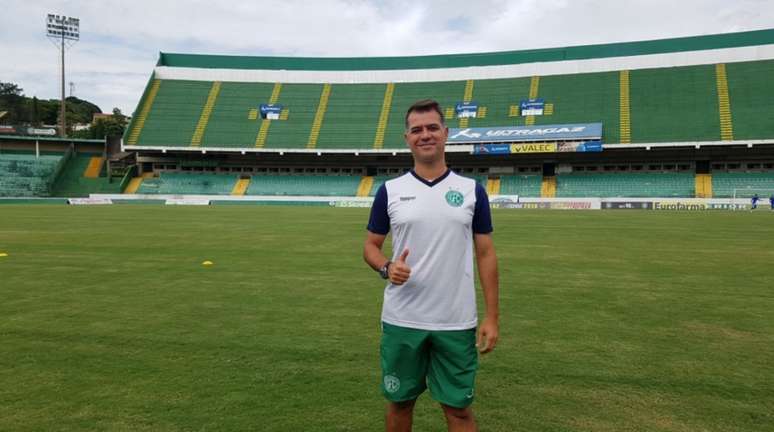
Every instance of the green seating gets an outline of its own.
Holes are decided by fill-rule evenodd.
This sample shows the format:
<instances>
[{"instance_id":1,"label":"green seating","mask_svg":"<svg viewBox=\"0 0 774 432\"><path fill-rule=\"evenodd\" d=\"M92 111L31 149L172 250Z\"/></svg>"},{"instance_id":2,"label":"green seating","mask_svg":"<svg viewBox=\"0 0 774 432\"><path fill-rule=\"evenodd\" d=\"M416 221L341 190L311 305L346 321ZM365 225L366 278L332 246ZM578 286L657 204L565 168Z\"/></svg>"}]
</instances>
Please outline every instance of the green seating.
<instances>
[{"instance_id":1,"label":"green seating","mask_svg":"<svg viewBox=\"0 0 774 432\"><path fill-rule=\"evenodd\" d=\"M620 140L620 129L619 124L620 110L619 103L620 99L619 72L603 72L582 74L545 76L540 78L538 94L548 104L553 104L553 111L552 115L535 116L535 124L589 123L602 122L604 142L617 144Z\"/></svg>"},{"instance_id":2,"label":"green seating","mask_svg":"<svg viewBox=\"0 0 774 432\"><path fill-rule=\"evenodd\" d=\"M202 173L161 173L160 177L145 179L136 193L141 194L168 194L179 195L183 194L194 195L227 195L231 193L238 179L238 175Z\"/></svg>"},{"instance_id":3,"label":"green seating","mask_svg":"<svg viewBox=\"0 0 774 432\"><path fill-rule=\"evenodd\" d=\"M518 195L522 197L541 197L541 192L542 178L538 175L504 175L500 177L500 195Z\"/></svg>"},{"instance_id":4,"label":"green seating","mask_svg":"<svg viewBox=\"0 0 774 432\"><path fill-rule=\"evenodd\" d=\"M721 139L717 88L719 84L715 65L630 70L629 77L630 134L632 143L714 141ZM621 118L620 71L542 76L536 82L537 95L551 107L544 116L534 116L535 125L599 122L603 123L603 142L613 144L620 143ZM314 148L319 149L373 149L387 86L386 82L373 84L332 84ZM138 138L137 146L189 146L213 85L212 81L162 80ZM733 139L769 139L774 137L774 115L769 108L774 95L774 60L726 64L726 71ZM202 135L201 147L254 148L262 122L260 118L250 118L249 111L270 100L275 83L222 82ZM305 149L309 141L324 85L320 83L283 83L277 101L289 112L286 120L272 121L260 143L267 149ZM464 99L467 80L436 82L395 82L384 132L383 149L404 149L404 119L407 108L418 99L431 98L438 100L446 110ZM531 76L513 78L473 80L472 97L486 112L485 117L466 119L467 127L493 127L525 124L526 118L515 114L511 108L530 95ZM452 128L464 125L458 118L447 118L447 125ZM150 86L140 103L147 101Z\"/></svg>"},{"instance_id":5,"label":"green seating","mask_svg":"<svg viewBox=\"0 0 774 432\"><path fill-rule=\"evenodd\" d=\"M737 197L743 196L748 197L757 192L763 198L765 197L760 193L765 193L767 197L774 192L774 172L731 173L729 173L713 173L712 177L713 197L722 198L734 196L734 190L737 189L736 193ZM760 192L767 189L769 191Z\"/></svg>"},{"instance_id":6,"label":"green seating","mask_svg":"<svg viewBox=\"0 0 774 432\"><path fill-rule=\"evenodd\" d=\"M358 176L290 175L257 175L252 177L246 195L267 195L312 196L356 196L358 187L362 178Z\"/></svg>"},{"instance_id":7,"label":"green seating","mask_svg":"<svg viewBox=\"0 0 774 432\"><path fill-rule=\"evenodd\" d=\"M242 147L249 148L255 146L262 119L259 114L255 119L248 118L251 109L259 110L259 105L269 103L273 87L272 83L245 83L223 82L217 99L206 127L201 144L202 147Z\"/></svg>"},{"instance_id":8,"label":"green seating","mask_svg":"<svg viewBox=\"0 0 774 432\"><path fill-rule=\"evenodd\" d=\"M108 177L87 178L83 176L86 169L89 165L91 158L100 154L79 153L72 156L66 164L60 176L52 188L51 195L59 197L86 197L93 193L112 193L116 194L121 193L119 180L111 183Z\"/></svg>"},{"instance_id":9,"label":"green seating","mask_svg":"<svg viewBox=\"0 0 774 432\"><path fill-rule=\"evenodd\" d=\"M373 144L386 86L385 84L370 84L358 85L334 84L331 88L331 93L317 143L316 148L320 149L333 148L341 149L354 148L370 148Z\"/></svg>"},{"instance_id":10,"label":"green seating","mask_svg":"<svg viewBox=\"0 0 774 432\"><path fill-rule=\"evenodd\" d=\"M718 107L717 86L714 65L636 70L630 72L631 137L633 143L643 142L714 141L721 140ZM741 105L745 103L744 99L735 100L734 95L730 94L732 101ZM733 113L735 106L731 107Z\"/></svg>"},{"instance_id":11,"label":"green seating","mask_svg":"<svg viewBox=\"0 0 774 432\"><path fill-rule=\"evenodd\" d=\"M36 157L32 154L10 154L2 153L0 157L0 196L7 197L45 197L50 195L50 182L58 163L61 159L62 155L43 155Z\"/></svg>"},{"instance_id":12,"label":"green seating","mask_svg":"<svg viewBox=\"0 0 774 432\"><path fill-rule=\"evenodd\" d=\"M774 74L774 60L765 61L730 63L726 65L729 93L733 123L734 139L757 139L774 137L774 110L772 110L772 102L774 98L774 82L771 78Z\"/></svg>"},{"instance_id":13,"label":"green seating","mask_svg":"<svg viewBox=\"0 0 774 432\"><path fill-rule=\"evenodd\" d=\"M557 175L557 182L556 197L599 197L603 198L620 197L695 197L695 183L694 174L689 173L573 173Z\"/></svg>"},{"instance_id":14,"label":"green seating","mask_svg":"<svg viewBox=\"0 0 774 432\"><path fill-rule=\"evenodd\" d=\"M407 148L403 137L405 132L405 115L409 106L418 100L432 98L438 101L442 107L453 107L455 103L463 99L466 81L453 81L449 82L403 83L396 83L389 118L385 130L384 149L394 148L401 149ZM447 122L448 127L456 127L450 118ZM363 147L372 147L373 139ZM373 127L375 132L378 121L374 121ZM378 102L380 108L383 100L381 97Z\"/></svg>"},{"instance_id":15,"label":"green seating","mask_svg":"<svg viewBox=\"0 0 774 432\"><path fill-rule=\"evenodd\" d=\"M474 80L473 99L479 103L480 107L486 107L486 115L482 118L469 118L467 127L494 127L515 125L524 126L526 117L516 116L509 116L511 105L518 105L520 100L528 97L530 89L531 77L523 77L515 78L484 80ZM460 122L457 118L448 119L449 127L458 127ZM458 101L462 99L462 93L457 96Z\"/></svg>"},{"instance_id":16,"label":"green seating","mask_svg":"<svg viewBox=\"0 0 774 432\"><path fill-rule=\"evenodd\" d=\"M200 81L162 80L158 92L139 136L137 145L144 146L178 146L185 147L189 146L213 82Z\"/></svg>"}]
</instances>

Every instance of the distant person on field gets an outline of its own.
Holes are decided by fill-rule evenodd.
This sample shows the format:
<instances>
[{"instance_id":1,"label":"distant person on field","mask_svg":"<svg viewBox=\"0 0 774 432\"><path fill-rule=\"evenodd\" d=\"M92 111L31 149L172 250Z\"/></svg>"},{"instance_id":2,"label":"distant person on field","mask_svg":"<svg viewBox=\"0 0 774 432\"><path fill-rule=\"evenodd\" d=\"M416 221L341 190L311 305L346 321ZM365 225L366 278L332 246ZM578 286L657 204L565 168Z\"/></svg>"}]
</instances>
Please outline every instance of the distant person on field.
<instances>
[{"instance_id":1,"label":"distant person on field","mask_svg":"<svg viewBox=\"0 0 774 432\"><path fill-rule=\"evenodd\" d=\"M774 211L774 194L772 194L769 199L771 210Z\"/></svg>"},{"instance_id":2,"label":"distant person on field","mask_svg":"<svg viewBox=\"0 0 774 432\"><path fill-rule=\"evenodd\" d=\"M497 261L492 239L492 228L488 198L485 189L475 181L458 175L447 167L444 154L448 131L439 104L431 99L414 103L406 113L404 138L413 156L414 168L408 173L385 182L376 193L368 224L364 252L364 260L388 282L385 289L382 316L381 362L382 372L381 389L387 400L386 431L411 431L415 401L429 387L431 397L440 403L450 431L476 431L477 427L471 406L478 363L478 351L488 354L496 346L499 332L498 279ZM475 334L478 323L474 282L474 250L486 307L486 315ZM382 251L383 243L391 230L393 256L388 259Z\"/></svg>"},{"instance_id":3,"label":"distant person on field","mask_svg":"<svg viewBox=\"0 0 774 432\"><path fill-rule=\"evenodd\" d=\"M759 200L759 198L757 194L754 194L752 198L751 199L751 211L757 209L757 204Z\"/></svg>"}]
</instances>

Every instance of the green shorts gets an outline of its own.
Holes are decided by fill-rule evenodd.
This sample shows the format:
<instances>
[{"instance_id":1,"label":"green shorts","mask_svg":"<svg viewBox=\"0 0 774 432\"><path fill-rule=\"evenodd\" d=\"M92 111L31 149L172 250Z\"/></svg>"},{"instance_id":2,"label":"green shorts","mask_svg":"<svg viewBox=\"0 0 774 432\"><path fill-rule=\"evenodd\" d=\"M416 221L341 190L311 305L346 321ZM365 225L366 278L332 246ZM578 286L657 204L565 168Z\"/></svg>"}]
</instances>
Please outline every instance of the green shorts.
<instances>
[{"instance_id":1,"label":"green shorts","mask_svg":"<svg viewBox=\"0 0 774 432\"><path fill-rule=\"evenodd\" d=\"M392 402L400 402L416 399L428 386L433 399L450 407L465 408L473 402L475 378L478 365L478 353L475 346L476 336L476 329L448 331L428 331L396 326L382 322L383 331L381 343L382 390L385 397Z\"/></svg>"}]
</instances>

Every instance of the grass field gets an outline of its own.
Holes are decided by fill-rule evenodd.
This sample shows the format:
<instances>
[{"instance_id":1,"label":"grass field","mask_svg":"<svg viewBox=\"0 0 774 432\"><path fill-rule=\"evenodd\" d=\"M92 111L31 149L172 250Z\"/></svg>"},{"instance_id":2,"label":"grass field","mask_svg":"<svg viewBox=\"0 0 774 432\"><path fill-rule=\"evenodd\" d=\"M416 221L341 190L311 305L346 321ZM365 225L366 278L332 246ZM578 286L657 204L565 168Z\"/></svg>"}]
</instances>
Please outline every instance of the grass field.
<instances>
[{"instance_id":1,"label":"grass field","mask_svg":"<svg viewBox=\"0 0 774 432\"><path fill-rule=\"evenodd\" d=\"M302 207L177 207L126 205L98 207L1 205L0 214L0 262L0 431L113 430L140 431L224 430L293 431L373 431L382 429L383 400L379 391L378 350L382 281L361 260L367 210ZM493 215L501 278L501 343L495 352L482 358L474 406L481 431L771 431L774 424L774 214L723 211L694 213L629 211L581 212L494 210ZM445 431L442 414L426 394L417 405L415 431Z\"/></svg>"}]
</instances>

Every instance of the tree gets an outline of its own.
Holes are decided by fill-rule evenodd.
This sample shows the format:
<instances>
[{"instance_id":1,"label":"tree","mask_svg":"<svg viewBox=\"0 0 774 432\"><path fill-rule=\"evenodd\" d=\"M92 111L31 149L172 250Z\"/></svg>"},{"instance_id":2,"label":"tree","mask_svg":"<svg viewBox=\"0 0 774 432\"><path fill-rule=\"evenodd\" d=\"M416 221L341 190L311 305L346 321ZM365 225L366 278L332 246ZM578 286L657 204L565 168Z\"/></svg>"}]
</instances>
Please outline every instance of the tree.
<instances>
[{"instance_id":1,"label":"tree","mask_svg":"<svg viewBox=\"0 0 774 432\"><path fill-rule=\"evenodd\" d=\"M40 102L40 115L42 123L48 125L56 125L59 113L59 104L58 100L45 100Z\"/></svg>"},{"instance_id":2,"label":"tree","mask_svg":"<svg viewBox=\"0 0 774 432\"><path fill-rule=\"evenodd\" d=\"M25 120L25 116L26 112L25 107L25 99L23 95L23 89L14 83L0 82L0 111L7 111L8 113L4 118L4 122L11 124L20 122Z\"/></svg>"},{"instance_id":3,"label":"tree","mask_svg":"<svg viewBox=\"0 0 774 432\"><path fill-rule=\"evenodd\" d=\"M31 104L31 110L30 108L31 116L31 122L34 127L40 127L41 125L40 105L37 97L33 97Z\"/></svg>"},{"instance_id":4,"label":"tree","mask_svg":"<svg viewBox=\"0 0 774 432\"><path fill-rule=\"evenodd\" d=\"M114 108L112 116L105 120L105 131L104 136L122 136L127 125L127 119L125 115L123 115L119 108Z\"/></svg>"},{"instance_id":5,"label":"tree","mask_svg":"<svg viewBox=\"0 0 774 432\"><path fill-rule=\"evenodd\" d=\"M106 118L101 118L92 123L88 131L75 132L72 136L80 138L102 139L106 137L117 136L123 135L125 129L128 121L126 116L117 108L114 107L112 115Z\"/></svg>"},{"instance_id":6,"label":"tree","mask_svg":"<svg viewBox=\"0 0 774 432\"><path fill-rule=\"evenodd\" d=\"M55 125L59 124L60 106L60 99L40 100L36 97L28 98L23 95L23 89L14 83L0 81L0 111L7 111L7 114L3 116L2 123L11 125L22 126L30 125L37 127L44 125ZM65 99L66 109L66 122L69 128L78 123L83 124L91 124L95 113L101 113L101 109L93 103L70 96ZM114 119L102 126L103 128L111 125L112 129L97 130L100 134L99 138L105 137L105 133L110 135L123 133L123 129L126 125L126 118L118 110L114 110Z\"/></svg>"},{"instance_id":7,"label":"tree","mask_svg":"<svg viewBox=\"0 0 774 432\"><path fill-rule=\"evenodd\" d=\"M70 96L65 99L66 103L66 119L69 126L77 123L82 124L90 124L95 113L100 113L102 112L100 108L94 104L76 97Z\"/></svg>"},{"instance_id":8,"label":"tree","mask_svg":"<svg viewBox=\"0 0 774 432\"><path fill-rule=\"evenodd\" d=\"M0 97L8 95L22 96L23 92L23 89L19 88L17 84L11 83L0 82Z\"/></svg>"}]
</instances>

